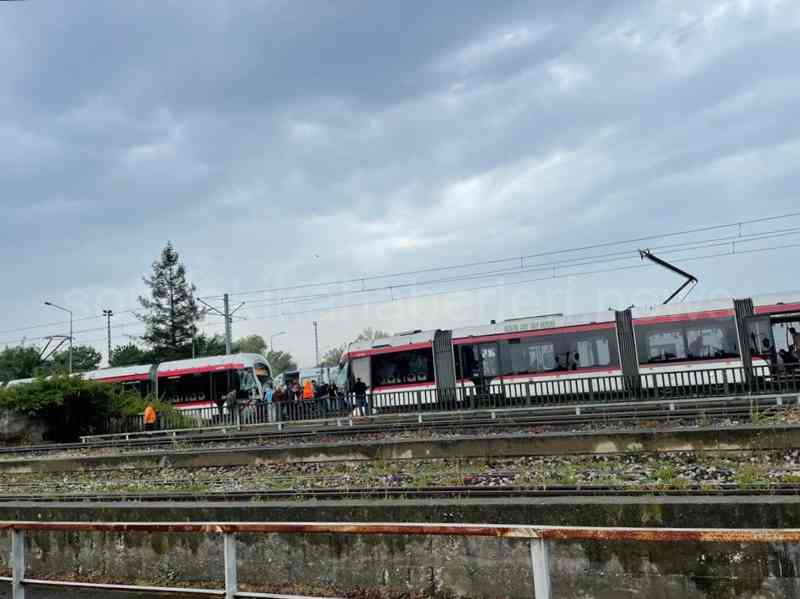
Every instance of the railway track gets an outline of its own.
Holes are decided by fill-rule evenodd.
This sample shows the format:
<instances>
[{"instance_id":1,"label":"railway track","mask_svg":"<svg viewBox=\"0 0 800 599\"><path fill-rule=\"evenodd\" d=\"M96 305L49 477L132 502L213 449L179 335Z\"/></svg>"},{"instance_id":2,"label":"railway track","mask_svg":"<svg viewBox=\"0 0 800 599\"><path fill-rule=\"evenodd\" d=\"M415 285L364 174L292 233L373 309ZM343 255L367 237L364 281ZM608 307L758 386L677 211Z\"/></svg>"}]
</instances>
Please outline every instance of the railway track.
<instances>
[{"instance_id":1,"label":"railway track","mask_svg":"<svg viewBox=\"0 0 800 599\"><path fill-rule=\"evenodd\" d=\"M613 406L605 409L601 406L592 406L597 412L577 412L574 406L565 406L539 414L506 414L498 410L493 417L445 418L431 420L356 424L341 427L315 426L303 430L261 431L203 434L110 440L79 443L0 448L0 460L28 456L36 457L59 453L85 454L94 450L110 449L130 453L150 453L160 448L170 447L173 451L190 450L192 446L212 451L216 446L221 450L267 445L290 445L324 441L356 439L371 435L414 432L418 434L447 432L452 436L477 432L489 434L517 429L564 429L571 430L582 427L629 428L631 424L647 424L650 429L665 424L708 424L721 419L735 419L751 421L756 409L761 421L766 416L779 414L780 408L773 399L737 398L730 402L699 400L693 404L689 403L656 405L651 402Z\"/></svg>"},{"instance_id":2,"label":"railway track","mask_svg":"<svg viewBox=\"0 0 800 599\"><path fill-rule=\"evenodd\" d=\"M722 485L713 488L703 487L681 489L662 487L638 487L634 488L599 486L551 486L544 488L508 486L504 487L468 487L383 488L323 489L209 492L125 493L0 495L0 503L23 502L49 503L114 502L143 502L148 503L163 502L178 503L201 502L249 502L370 499L374 500L413 499L471 499L494 498L603 497L684 496L716 497L721 496L800 496L800 484L745 487L730 485Z\"/></svg>"}]
</instances>

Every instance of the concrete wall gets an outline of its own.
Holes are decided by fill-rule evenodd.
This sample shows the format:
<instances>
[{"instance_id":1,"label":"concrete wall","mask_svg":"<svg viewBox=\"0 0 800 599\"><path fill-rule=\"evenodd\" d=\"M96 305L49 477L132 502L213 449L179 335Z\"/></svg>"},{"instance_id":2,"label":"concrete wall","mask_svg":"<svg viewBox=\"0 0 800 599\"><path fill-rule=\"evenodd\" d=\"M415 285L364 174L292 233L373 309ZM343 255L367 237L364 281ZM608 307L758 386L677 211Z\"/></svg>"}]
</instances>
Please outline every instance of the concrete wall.
<instances>
[{"instance_id":1,"label":"concrete wall","mask_svg":"<svg viewBox=\"0 0 800 599\"><path fill-rule=\"evenodd\" d=\"M361 597L407 597L427 595L445 597L533 597L528 543L518 540L307 535L299 536L240 537L240 581L256 590ZM92 520L233 521L448 521L615 526L800 527L800 498L738 499L635 499L620 502L600 499L432 502L372 502L226 506L209 504L172 506L135 505L13 505L0 506L0 519ZM800 597L800 546L765 545L590 543L555 543L552 554L554 597L573 599L665 598L674 599L770 598ZM36 534L30 539L29 564L33 577L62 576L103 581L145 582L170 586L182 581L220 586L222 578L222 545L219 538L188 535L84 534ZM0 569L6 569L8 538L0 541Z\"/></svg>"},{"instance_id":2,"label":"concrete wall","mask_svg":"<svg viewBox=\"0 0 800 599\"><path fill-rule=\"evenodd\" d=\"M0 445L12 445L35 444L42 443L47 431L47 427L40 421L31 417L10 412L2 411L0 414Z\"/></svg>"}]
</instances>

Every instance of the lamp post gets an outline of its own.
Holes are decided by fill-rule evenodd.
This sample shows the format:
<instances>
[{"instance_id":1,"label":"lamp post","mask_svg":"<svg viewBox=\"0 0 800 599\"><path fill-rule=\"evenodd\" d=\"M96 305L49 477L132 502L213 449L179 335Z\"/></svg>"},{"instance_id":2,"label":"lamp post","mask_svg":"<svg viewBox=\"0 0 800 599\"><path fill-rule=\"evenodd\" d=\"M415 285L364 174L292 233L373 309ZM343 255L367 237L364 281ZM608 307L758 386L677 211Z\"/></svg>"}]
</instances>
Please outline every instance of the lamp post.
<instances>
[{"instance_id":1,"label":"lamp post","mask_svg":"<svg viewBox=\"0 0 800 599\"><path fill-rule=\"evenodd\" d=\"M69 314L70 319L69 336L68 367L68 372L71 376L73 369L73 311L48 301L44 301L44 305L50 307L63 311Z\"/></svg>"},{"instance_id":2,"label":"lamp post","mask_svg":"<svg viewBox=\"0 0 800 599\"><path fill-rule=\"evenodd\" d=\"M277 333L270 336L270 352L274 352L274 339L279 336L285 335L287 333L284 331Z\"/></svg>"}]
</instances>

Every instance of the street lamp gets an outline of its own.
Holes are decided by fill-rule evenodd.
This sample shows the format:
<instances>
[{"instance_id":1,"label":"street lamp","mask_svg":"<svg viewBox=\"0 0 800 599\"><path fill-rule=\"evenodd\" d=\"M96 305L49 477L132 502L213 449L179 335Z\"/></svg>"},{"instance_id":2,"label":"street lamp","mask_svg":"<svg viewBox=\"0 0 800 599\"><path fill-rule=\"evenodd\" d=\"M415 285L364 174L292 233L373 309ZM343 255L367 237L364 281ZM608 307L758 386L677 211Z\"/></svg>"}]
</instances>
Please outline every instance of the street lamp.
<instances>
[{"instance_id":1,"label":"street lamp","mask_svg":"<svg viewBox=\"0 0 800 599\"><path fill-rule=\"evenodd\" d=\"M45 301L43 305L54 308L68 313L70 317L69 341L68 364L68 372L71 376L73 369L73 311L48 301Z\"/></svg>"},{"instance_id":2,"label":"street lamp","mask_svg":"<svg viewBox=\"0 0 800 599\"><path fill-rule=\"evenodd\" d=\"M274 352L274 339L279 336L285 335L287 333L284 331L271 335L270 338L270 352Z\"/></svg>"}]
</instances>

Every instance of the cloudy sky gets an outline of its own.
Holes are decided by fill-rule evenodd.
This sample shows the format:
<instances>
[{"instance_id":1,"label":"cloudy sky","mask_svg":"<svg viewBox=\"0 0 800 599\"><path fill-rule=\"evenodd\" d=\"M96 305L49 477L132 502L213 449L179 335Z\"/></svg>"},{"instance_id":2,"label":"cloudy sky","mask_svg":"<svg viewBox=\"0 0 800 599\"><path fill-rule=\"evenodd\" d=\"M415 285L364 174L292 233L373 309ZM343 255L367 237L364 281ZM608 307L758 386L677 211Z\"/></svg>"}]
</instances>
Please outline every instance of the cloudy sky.
<instances>
[{"instance_id":1,"label":"cloudy sky","mask_svg":"<svg viewBox=\"0 0 800 599\"><path fill-rule=\"evenodd\" d=\"M79 320L75 341L104 347L102 309L115 309L114 344L143 332L130 313L150 265L168 239L178 248L201 297L231 292L236 304L246 300L235 334L287 332L275 344L313 363L313 320L318 320L323 351L369 325L393 331L469 324L547 312L580 312L659 301L680 281L658 269L611 270L638 265L636 247L658 247L701 278L693 298L797 289L797 247L745 253L800 243L798 217L560 254L548 252L787 214L798 209L800 4L794 0L439 2L235 0L135 2L33 0L0 4L0 196L2 200L0 344L35 343L40 335L65 332L61 315L41 305L47 299L70 306ZM734 257L728 245L688 246L670 255L679 244L728 238L732 234L770 236L743 243ZM566 259L586 259L588 266L550 265ZM219 319L208 317L208 332L221 332Z\"/></svg>"}]
</instances>

